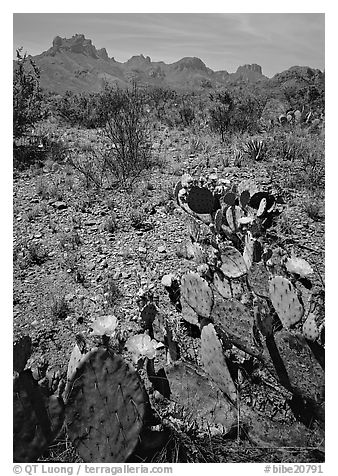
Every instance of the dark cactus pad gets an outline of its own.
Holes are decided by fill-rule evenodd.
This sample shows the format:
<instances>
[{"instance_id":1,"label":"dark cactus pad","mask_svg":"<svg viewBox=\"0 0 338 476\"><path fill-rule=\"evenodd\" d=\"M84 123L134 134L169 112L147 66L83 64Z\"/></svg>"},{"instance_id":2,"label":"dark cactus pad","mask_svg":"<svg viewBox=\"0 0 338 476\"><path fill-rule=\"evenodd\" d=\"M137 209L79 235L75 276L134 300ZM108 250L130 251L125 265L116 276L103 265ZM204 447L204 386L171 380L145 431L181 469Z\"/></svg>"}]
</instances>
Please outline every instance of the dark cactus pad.
<instances>
[{"instance_id":1,"label":"dark cactus pad","mask_svg":"<svg viewBox=\"0 0 338 476\"><path fill-rule=\"evenodd\" d=\"M192 187L189 192L187 200L187 203L191 210L199 214L211 214L214 210L214 198L212 193L208 189L204 188L196 187Z\"/></svg>"},{"instance_id":2,"label":"dark cactus pad","mask_svg":"<svg viewBox=\"0 0 338 476\"><path fill-rule=\"evenodd\" d=\"M266 206L266 210L269 210L273 205L275 201L275 198L271 195L266 192L256 192L250 199L249 204L252 208L257 209L259 208L261 201L264 197L267 201Z\"/></svg>"},{"instance_id":3,"label":"dark cactus pad","mask_svg":"<svg viewBox=\"0 0 338 476\"><path fill-rule=\"evenodd\" d=\"M76 372L66 405L66 422L68 435L72 441L74 446L85 462L124 462L132 453L138 442L140 433L142 429L146 405L146 395L137 373L119 356L112 354L108 349L95 349L87 354Z\"/></svg>"},{"instance_id":4,"label":"dark cactus pad","mask_svg":"<svg viewBox=\"0 0 338 476\"><path fill-rule=\"evenodd\" d=\"M33 462L38 458L53 440L61 428L64 420L64 406L62 400L56 396L52 396L48 398L43 395L37 383L32 376L31 371L27 370L14 377L13 384L13 456L14 462Z\"/></svg>"}]
</instances>

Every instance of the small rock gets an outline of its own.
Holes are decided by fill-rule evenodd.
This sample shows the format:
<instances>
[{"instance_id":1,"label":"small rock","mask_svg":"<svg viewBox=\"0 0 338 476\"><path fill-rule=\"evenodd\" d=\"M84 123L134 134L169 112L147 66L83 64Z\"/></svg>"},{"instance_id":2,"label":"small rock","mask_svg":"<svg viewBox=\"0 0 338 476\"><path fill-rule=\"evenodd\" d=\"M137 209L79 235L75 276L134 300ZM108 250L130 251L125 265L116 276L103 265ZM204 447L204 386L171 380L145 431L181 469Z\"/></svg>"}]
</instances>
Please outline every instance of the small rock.
<instances>
[{"instance_id":1,"label":"small rock","mask_svg":"<svg viewBox=\"0 0 338 476\"><path fill-rule=\"evenodd\" d=\"M165 246L161 245L163 246L159 246L157 249L159 253L166 253L166 249Z\"/></svg>"},{"instance_id":2,"label":"small rock","mask_svg":"<svg viewBox=\"0 0 338 476\"><path fill-rule=\"evenodd\" d=\"M130 277L131 275L131 273L129 272L122 272L122 278L126 278L125 279Z\"/></svg>"},{"instance_id":3,"label":"small rock","mask_svg":"<svg viewBox=\"0 0 338 476\"><path fill-rule=\"evenodd\" d=\"M53 205L56 209L61 210L66 209L67 207L66 203L61 201L56 201L58 202L54 202Z\"/></svg>"}]
</instances>

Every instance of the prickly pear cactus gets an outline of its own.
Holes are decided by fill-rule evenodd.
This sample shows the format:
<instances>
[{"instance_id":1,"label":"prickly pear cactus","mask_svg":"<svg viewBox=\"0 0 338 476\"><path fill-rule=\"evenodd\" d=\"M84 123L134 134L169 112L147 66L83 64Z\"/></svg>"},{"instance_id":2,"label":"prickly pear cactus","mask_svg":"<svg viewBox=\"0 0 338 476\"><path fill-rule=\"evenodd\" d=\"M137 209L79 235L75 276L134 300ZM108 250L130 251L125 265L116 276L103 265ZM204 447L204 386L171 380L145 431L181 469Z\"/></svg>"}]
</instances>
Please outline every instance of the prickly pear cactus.
<instances>
[{"instance_id":1,"label":"prickly pear cactus","mask_svg":"<svg viewBox=\"0 0 338 476\"><path fill-rule=\"evenodd\" d=\"M217 270L216 269L213 275L213 284L215 288L220 295L226 299L230 299L233 295L231 285L229 279L225 277L223 273Z\"/></svg>"},{"instance_id":2,"label":"prickly pear cactus","mask_svg":"<svg viewBox=\"0 0 338 476\"><path fill-rule=\"evenodd\" d=\"M275 309L284 327L289 328L300 321L304 313L304 309L298 298L296 291L289 280L280 276L276 276L270 280L269 285L270 298Z\"/></svg>"},{"instance_id":3,"label":"prickly pear cactus","mask_svg":"<svg viewBox=\"0 0 338 476\"><path fill-rule=\"evenodd\" d=\"M178 408L182 408L182 413L185 421L196 421L200 430L208 432L217 431L222 434L229 433L237 424L237 412L235 408L223 394L216 384L212 381L207 373L200 367L195 366L187 362L179 361L165 367L165 371L170 387L170 398Z\"/></svg>"},{"instance_id":4,"label":"prickly pear cactus","mask_svg":"<svg viewBox=\"0 0 338 476\"><path fill-rule=\"evenodd\" d=\"M196 213L201 214L211 214L214 209L214 198L212 193L208 189L194 186L189 191L187 199L187 203L191 210Z\"/></svg>"},{"instance_id":5,"label":"prickly pear cactus","mask_svg":"<svg viewBox=\"0 0 338 476\"><path fill-rule=\"evenodd\" d=\"M212 311L211 317L216 327L235 338L233 342L241 342L245 345L247 349L251 349L254 345L252 332L253 324L251 316L242 303L234 299L228 299L224 300L221 300L216 303Z\"/></svg>"},{"instance_id":6,"label":"prickly pear cactus","mask_svg":"<svg viewBox=\"0 0 338 476\"><path fill-rule=\"evenodd\" d=\"M218 209L215 214L214 220L215 228L217 233L220 233L223 219L223 214L222 209Z\"/></svg>"},{"instance_id":7,"label":"prickly pear cactus","mask_svg":"<svg viewBox=\"0 0 338 476\"><path fill-rule=\"evenodd\" d=\"M308 340L313 342L317 340L319 336L319 329L317 325L315 317L316 317L314 313L310 313L303 324L302 332L303 332L304 337Z\"/></svg>"},{"instance_id":8,"label":"prickly pear cactus","mask_svg":"<svg viewBox=\"0 0 338 476\"><path fill-rule=\"evenodd\" d=\"M186 301L197 314L202 317L209 317L212 309L213 303L213 295L212 291L207 282L196 273L190 272L183 276L181 282L181 294Z\"/></svg>"},{"instance_id":9,"label":"prickly pear cactus","mask_svg":"<svg viewBox=\"0 0 338 476\"><path fill-rule=\"evenodd\" d=\"M189 305L183 297L181 297L182 317L183 319L189 323L194 325L198 325L199 324L198 315Z\"/></svg>"},{"instance_id":10,"label":"prickly pear cactus","mask_svg":"<svg viewBox=\"0 0 338 476\"><path fill-rule=\"evenodd\" d=\"M242 209L238 206L230 206L226 211L226 218L229 226L232 231L236 231L238 228L239 224L239 220L243 217L243 213Z\"/></svg>"},{"instance_id":11,"label":"prickly pear cactus","mask_svg":"<svg viewBox=\"0 0 338 476\"><path fill-rule=\"evenodd\" d=\"M62 401L59 397L53 396L48 398L43 395L37 383L34 379L29 369L14 376L13 385L13 458L15 462L33 462L37 459L54 439L61 428L64 420L64 406Z\"/></svg>"},{"instance_id":12,"label":"prickly pear cactus","mask_svg":"<svg viewBox=\"0 0 338 476\"><path fill-rule=\"evenodd\" d=\"M242 207L245 208L249 202L250 200L250 192L247 190L245 190L240 194L239 201Z\"/></svg>"},{"instance_id":13,"label":"prickly pear cactus","mask_svg":"<svg viewBox=\"0 0 338 476\"><path fill-rule=\"evenodd\" d=\"M255 297L253 301L253 306L255 322L262 335L266 337L273 335L273 320L266 303L263 299Z\"/></svg>"},{"instance_id":14,"label":"prickly pear cactus","mask_svg":"<svg viewBox=\"0 0 338 476\"><path fill-rule=\"evenodd\" d=\"M174 188L174 192L173 192L177 202L178 202L178 195L180 190L182 189L182 184L180 179L175 185Z\"/></svg>"},{"instance_id":15,"label":"prickly pear cactus","mask_svg":"<svg viewBox=\"0 0 338 476\"><path fill-rule=\"evenodd\" d=\"M17 372L23 371L29 358L31 354L31 338L27 335L23 335L14 340L13 346L13 370Z\"/></svg>"},{"instance_id":16,"label":"prickly pear cactus","mask_svg":"<svg viewBox=\"0 0 338 476\"><path fill-rule=\"evenodd\" d=\"M236 202L236 194L232 192L228 192L223 196L222 200L224 203L225 204L229 206L235 206Z\"/></svg>"},{"instance_id":17,"label":"prickly pear cactus","mask_svg":"<svg viewBox=\"0 0 338 476\"><path fill-rule=\"evenodd\" d=\"M240 252L235 248L231 246L226 246L222 251L221 258L222 264L220 268L224 275L230 278L237 278L246 274L247 272L247 267L245 262Z\"/></svg>"},{"instance_id":18,"label":"prickly pear cactus","mask_svg":"<svg viewBox=\"0 0 338 476\"><path fill-rule=\"evenodd\" d=\"M130 456L137 444L143 424L146 404L146 396L144 390L137 374L122 358L106 349L96 349L87 353L77 370L74 376L66 404L66 418L67 432L76 449L85 462L123 462Z\"/></svg>"},{"instance_id":19,"label":"prickly pear cactus","mask_svg":"<svg viewBox=\"0 0 338 476\"><path fill-rule=\"evenodd\" d=\"M247 268L247 270L250 270L254 260L254 251L255 241L257 241L253 237L250 231L247 231L245 238L245 245L243 254L243 258Z\"/></svg>"},{"instance_id":20,"label":"prickly pear cactus","mask_svg":"<svg viewBox=\"0 0 338 476\"><path fill-rule=\"evenodd\" d=\"M77 342L73 348L68 364L67 373L67 385L73 378L75 373L81 362L84 358L88 350L84 347L86 346L81 346L81 349Z\"/></svg>"},{"instance_id":21,"label":"prickly pear cactus","mask_svg":"<svg viewBox=\"0 0 338 476\"><path fill-rule=\"evenodd\" d=\"M201 359L206 371L224 394L229 398L232 403L236 404L237 398L237 391L229 371L223 351L221 343L217 335L213 324L210 323L202 327L201 336Z\"/></svg>"}]
</instances>

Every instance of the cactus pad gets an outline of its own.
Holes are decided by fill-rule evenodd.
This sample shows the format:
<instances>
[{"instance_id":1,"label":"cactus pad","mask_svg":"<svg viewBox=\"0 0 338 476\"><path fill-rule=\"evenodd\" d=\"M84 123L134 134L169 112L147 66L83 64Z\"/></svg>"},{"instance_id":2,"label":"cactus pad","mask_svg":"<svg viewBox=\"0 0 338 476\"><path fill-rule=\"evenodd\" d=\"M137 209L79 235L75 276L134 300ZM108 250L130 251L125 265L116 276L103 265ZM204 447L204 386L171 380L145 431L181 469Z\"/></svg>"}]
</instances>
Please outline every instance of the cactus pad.
<instances>
[{"instance_id":1,"label":"cactus pad","mask_svg":"<svg viewBox=\"0 0 338 476\"><path fill-rule=\"evenodd\" d=\"M194 325L198 325L199 324L198 315L189 305L184 298L181 297L181 301L182 313L182 318L189 323Z\"/></svg>"},{"instance_id":2,"label":"cactus pad","mask_svg":"<svg viewBox=\"0 0 338 476\"><path fill-rule=\"evenodd\" d=\"M214 198L212 194L208 189L199 187L193 186L189 191L187 199L187 203L191 210L196 213L201 214L211 214L214 209Z\"/></svg>"},{"instance_id":3,"label":"cactus pad","mask_svg":"<svg viewBox=\"0 0 338 476\"><path fill-rule=\"evenodd\" d=\"M221 228L223 219L223 214L222 209L218 209L216 212L214 219L215 228L217 233L220 233Z\"/></svg>"},{"instance_id":4,"label":"cactus pad","mask_svg":"<svg viewBox=\"0 0 338 476\"><path fill-rule=\"evenodd\" d=\"M216 270L213 275L213 283L215 288L220 295L226 299L230 299L232 296L232 292L231 285L228 279L228 278L225 277L223 273L217 270Z\"/></svg>"},{"instance_id":5,"label":"cactus pad","mask_svg":"<svg viewBox=\"0 0 338 476\"><path fill-rule=\"evenodd\" d=\"M245 236L245 245L243 254L243 258L247 268L247 270L250 270L254 260L254 251L255 241L257 241L253 237L250 231L247 231L247 232Z\"/></svg>"},{"instance_id":6,"label":"cactus pad","mask_svg":"<svg viewBox=\"0 0 338 476\"><path fill-rule=\"evenodd\" d=\"M224 194L223 201L224 203L230 206L235 206L236 202L236 194L232 192L230 192L225 195Z\"/></svg>"},{"instance_id":7,"label":"cactus pad","mask_svg":"<svg viewBox=\"0 0 338 476\"><path fill-rule=\"evenodd\" d=\"M23 371L29 358L31 354L31 338L27 335L23 335L14 340L13 346L13 370L17 372Z\"/></svg>"},{"instance_id":8,"label":"cactus pad","mask_svg":"<svg viewBox=\"0 0 338 476\"><path fill-rule=\"evenodd\" d=\"M269 281L269 288L270 296L273 306L277 313L284 327L289 328L301 320L305 310L299 300L295 289L289 280L280 276L276 276Z\"/></svg>"},{"instance_id":9,"label":"cactus pad","mask_svg":"<svg viewBox=\"0 0 338 476\"><path fill-rule=\"evenodd\" d=\"M257 212L257 217L261 217L265 212L267 207L267 199L263 197L259 205Z\"/></svg>"},{"instance_id":10,"label":"cactus pad","mask_svg":"<svg viewBox=\"0 0 338 476\"><path fill-rule=\"evenodd\" d=\"M317 340L319 336L319 330L316 322L315 315L314 313L310 313L307 318L303 324L302 332L303 332L304 337L308 340L313 342Z\"/></svg>"},{"instance_id":11,"label":"cactus pad","mask_svg":"<svg viewBox=\"0 0 338 476\"><path fill-rule=\"evenodd\" d=\"M241 206L242 206L244 209L249 202L250 198L250 192L248 190L244 190L240 195L239 201Z\"/></svg>"},{"instance_id":12,"label":"cactus pad","mask_svg":"<svg viewBox=\"0 0 338 476\"><path fill-rule=\"evenodd\" d=\"M196 422L200 430L210 433L214 430L221 430L224 435L235 427L237 423L237 412L233 405L225 398L220 390L201 367L198 367L186 362L178 361L171 365L166 366L165 371L170 387L170 398L175 404L176 408L182 409L182 413L185 421Z\"/></svg>"},{"instance_id":13,"label":"cactus pad","mask_svg":"<svg viewBox=\"0 0 338 476\"><path fill-rule=\"evenodd\" d=\"M203 326L201 333L201 357L205 370L218 386L221 391L229 398L234 405L237 400L237 391L229 371L223 351L221 343L217 335L213 324L209 323L208 325Z\"/></svg>"},{"instance_id":14,"label":"cactus pad","mask_svg":"<svg viewBox=\"0 0 338 476\"><path fill-rule=\"evenodd\" d=\"M229 226L232 231L236 231L239 225L239 221L241 217L242 219L243 214L243 210L238 206L232 206L234 207L229 207L226 211L226 216L227 222Z\"/></svg>"},{"instance_id":15,"label":"cactus pad","mask_svg":"<svg viewBox=\"0 0 338 476\"><path fill-rule=\"evenodd\" d=\"M215 325L220 327L224 331L231 334L233 336L237 336L238 340L239 340L248 347L253 347L253 342L252 331L253 325L252 318L242 303L234 299L228 299L216 303L213 309L211 316Z\"/></svg>"},{"instance_id":16,"label":"cactus pad","mask_svg":"<svg viewBox=\"0 0 338 476\"><path fill-rule=\"evenodd\" d=\"M273 319L270 312L265 300L258 298L254 298L253 307L254 305L254 313L255 321L257 326L260 331L265 337L273 335Z\"/></svg>"},{"instance_id":17,"label":"cactus pad","mask_svg":"<svg viewBox=\"0 0 338 476\"><path fill-rule=\"evenodd\" d=\"M213 295L212 291L207 282L196 273L190 272L183 276L181 282L181 294L186 301L197 314L202 317L209 317L212 309L213 303Z\"/></svg>"},{"instance_id":18,"label":"cactus pad","mask_svg":"<svg viewBox=\"0 0 338 476\"><path fill-rule=\"evenodd\" d=\"M120 357L113 354L107 349L96 349L89 352L81 363L74 377L66 406L66 421L68 434L79 454L85 462L123 462L129 457L137 444L142 427L145 412L146 396L137 373Z\"/></svg>"},{"instance_id":19,"label":"cactus pad","mask_svg":"<svg viewBox=\"0 0 338 476\"><path fill-rule=\"evenodd\" d=\"M85 347L81 350L76 342L73 349L68 363L67 374L67 383L68 383L73 379L74 375L82 360L84 359L86 352Z\"/></svg>"},{"instance_id":20,"label":"cactus pad","mask_svg":"<svg viewBox=\"0 0 338 476\"><path fill-rule=\"evenodd\" d=\"M13 454L13 458L15 462L33 462L38 458L53 440L61 428L64 418L64 408L62 400L55 396L47 398L42 394L38 385L34 379L30 371L25 371L14 377L13 384L13 441L14 445Z\"/></svg>"},{"instance_id":21,"label":"cactus pad","mask_svg":"<svg viewBox=\"0 0 338 476\"><path fill-rule=\"evenodd\" d=\"M143 324L147 329L151 327L153 323L158 312L158 310L155 304L151 302L148 302L142 309L140 313L140 316L143 322Z\"/></svg>"},{"instance_id":22,"label":"cactus pad","mask_svg":"<svg viewBox=\"0 0 338 476\"><path fill-rule=\"evenodd\" d=\"M178 201L178 195L180 190L182 189L182 184L180 179L175 185L174 188L174 195L176 199L177 203Z\"/></svg>"},{"instance_id":23,"label":"cactus pad","mask_svg":"<svg viewBox=\"0 0 338 476\"><path fill-rule=\"evenodd\" d=\"M257 210L258 210L263 199L266 199L266 209L270 209L273 205L275 201L275 197L266 192L258 192L251 196L249 203L249 206Z\"/></svg>"},{"instance_id":24,"label":"cactus pad","mask_svg":"<svg viewBox=\"0 0 338 476\"><path fill-rule=\"evenodd\" d=\"M242 256L239 251L235 248L231 246L227 246L222 250L221 261L222 259L221 271L229 278L236 278L245 275L247 272L247 268L244 260Z\"/></svg>"}]
</instances>

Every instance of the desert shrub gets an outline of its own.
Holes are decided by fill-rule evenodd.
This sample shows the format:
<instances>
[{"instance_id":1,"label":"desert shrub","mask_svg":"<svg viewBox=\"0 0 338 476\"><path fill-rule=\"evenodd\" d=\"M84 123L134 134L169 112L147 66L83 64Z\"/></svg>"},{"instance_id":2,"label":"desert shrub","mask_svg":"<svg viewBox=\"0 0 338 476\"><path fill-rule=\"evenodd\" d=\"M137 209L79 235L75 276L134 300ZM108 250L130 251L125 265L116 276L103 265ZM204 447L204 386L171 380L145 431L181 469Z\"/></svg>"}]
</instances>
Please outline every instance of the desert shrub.
<instances>
[{"instance_id":1,"label":"desert shrub","mask_svg":"<svg viewBox=\"0 0 338 476\"><path fill-rule=\"evenodd\" d=\"M109 175L109 171L106 167L106 160L104 154L99 146L86 145L76 144L73 151L68 157L68 164L78 171L84 182L86 189L90 189L92 187L99 189L103 187L105 178Z\"/></svg>"},{"instance_id":2,"label":"desert shrub","mask_svg":"<svg viewBox=\"0 0 338 476\"><path fill-rule=\"evenodd\" d=\"M234 108L234 102L232 96L226 91L221 91L215 94L210 94L210 98L212 102L213 106L209 109L210 119L210 126L212 130L220 134L223 143L225 139L225 133L228 129L230 124L231 116L232 112Z\"/></svg>"},{"instance_id":3,"label":"desert shrub","mask_svg":"<svg viewBox=\"0 0 338 476\"><path fill-rule=\"evenodd\" d=\"M147 217L145 212L141 209L132 209L130 213L130 223L133 228L138 230L142 228L144 225L146 221Z\"/></svg>"},{"instance_id":4,"label":"desert shrub","mask_svg":"<svg viewBox=\"0 0 338 476\"><path fill-rule=\"evenodd\" d=\"M15 139L13 145L13 150L14 168L19 169L26 169L33 165L34 166L42 167L48 160L60 162L65 158L67 149L65 145L59 140L50 138L44 134L33 132L31 134L19 139Z\"/></svg>"},{"instance_id":5,"label":"desert shrub","mask_svg":"<svg viewBox=\"0 0 338 476\"><path fill-rule=\"evenodd\" d=\"M48 260L48 252L44 247L37 243L30 243L26 251L26 262L28 266L37 265L39 266Z\"/></svg>"},{"instance_id":6,"label":"desert shrub","mask_svg":"<svg viewBox=\"0 0 338 476\"><path fill-rule=\"evenodd\" d=\"M104 224L104 230L111 234L115 232L117 228L117 225L116 214L113 212L106 220Z\"/></svg>"},{"instance_id":7,"label":"desert shrub","mask_svg":"<svg viewBox=\"0 0 338 476\"><path fill-rule=\"evenodd\" d=\"M277 174L283 177L282 181L284 186L292 188L298 188L316 191L324 190L325 182L325 162L324 139L318 135L310 134L304 130L296 130L290 133L278 132L267 140L267 150L266 154L269 158L274 160L274 166Z\"/></svg>"},{"instance_id":8,"label":"desert shrub","mask_svg":"<svg viewBox=\"0 0 338 476\"><path fill-rule=\"evenodd\" d=\"M231 112L230 122L229 127L231 132L235 133L239 132L240 133L246 132L253 133L257 132L259 128L259 120L261 116L262 112L264 108L264 104L262 100L258 97L248 93L242 93L235 97L233 110Z\"/></svg>"},{"instance_id":9,"label":"desert shrub","mask_svg":"<svg viewBox=\"0 0 338 476\"><path fill-rule=\"evenodd\" d=\"M116 305L117 301L123 296L123 294L117 283L113 278L111 275L108 275L105 280L103 286L103 288L105 300L108 306L112 308Z\"/></svg>"},{"instance_id":10,"label":"desert shrub","mask_svg":"<svg viewBox=\"0 0 338 476\"><path fill-rule=\"evenodd\" d=\"M245 152L249 157L251 160L256 161L261 161L265 159L266 155L266 146L265 141L254 138L249 140L246 144L245 148Z\"/></svg>"},{"instance_id":11,"label":"desert shrub","mask_svg":"<svg viewBox=\"0 0 338 476\"><path fill-rule=\"evenodd\" d=\"M310 197L303 203L303 208L304 210L310 218L314 221L323 221L325 217L324 210L323 202L323 198L321 198L315 195L314 195Z\"/></svg>"},{"instance_id":12,"label":"desert shrub","mask_svg":"<svg viewBox=\"0 0 338 476\"><path fill-rule=\"evenodd\" d=\"M156 119L164 122L167 114L167 110L171 103L175 102L177 95L176 91L169 88L160 87L156 86L149 86L145 92L146 96L146 100L149 105L154 112Z\"/></svg>"},{"instance_id":13,"label":"desert shrub","mask_svg":"<svg viewBox=\"0 0 338 476\"><path fill-rule=\"evenodd\" d=\"M57 116L58 116L72 126L79 126L90 129L104 126L107 117L102 114L102 95L98 93L80 93L76 94L68 90L63 96L56 96L53 100L53 109Z\"/></svg>"},{"instance_id":14,"label":"desert shrub","mask_svg":"<svg viewBox=\"0 0 338 476\"><path fill-rule=\"evenodd\" d=\"M195 118L195 113L193 108L190 104L183 103L181 107L179 109L179 114L181 122L185 127L192 125L193 122Z\"/></svg>"},{"instance_id":15,"label":"desert shrub","mask_svg":"<svg viewBox=\"0 0 338 476\"><path fill-rule=\"evenodd\" d=\"M16 138L20 137L27 132L27 129L32 126L43 117L42 98L43 100L42 92L40 86L40 72L32 59L27 57L26 53L22 56L22 48L16 50L17 60L14 68L13 89L13 136Z\"/></svg>"},{"instance_id":16,"label":"desert shrub","mask_svg":"<svg viewBox=\"0 0 338 476\"><path fill-rule=\"evenodd\" d=\"M63 320L66 319L70 311L70 310L64 295L57 295L53 297L53 298L51 306L51 313L52 317L55 321L59 320Z\"/></svg>"},{"instance_id":17,"label":"desert shrub","mask_svg":"<svg viewBox=\"0 0 338 476\"><path fill-rule=\"evenodd\" d=\"M115 177L118 183L125 187L131 186L136 179L146 170L150 168L153 164L151 160L151 149L150 126L146 112L145 113L146 98L145 94L134 85L129 89L106 89L105 94L106 99L105 106L105 112L108 118L103 134L105 143L105 148L103 156L105 170Z\"/></svg>"}]
</instances>

